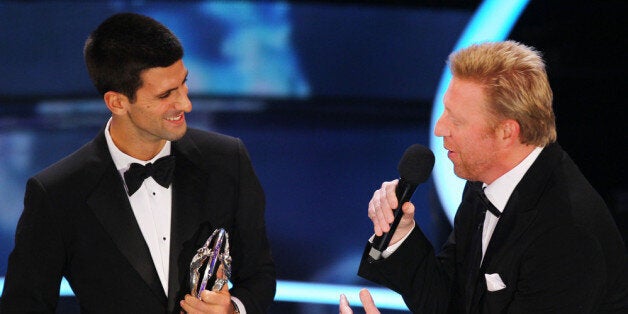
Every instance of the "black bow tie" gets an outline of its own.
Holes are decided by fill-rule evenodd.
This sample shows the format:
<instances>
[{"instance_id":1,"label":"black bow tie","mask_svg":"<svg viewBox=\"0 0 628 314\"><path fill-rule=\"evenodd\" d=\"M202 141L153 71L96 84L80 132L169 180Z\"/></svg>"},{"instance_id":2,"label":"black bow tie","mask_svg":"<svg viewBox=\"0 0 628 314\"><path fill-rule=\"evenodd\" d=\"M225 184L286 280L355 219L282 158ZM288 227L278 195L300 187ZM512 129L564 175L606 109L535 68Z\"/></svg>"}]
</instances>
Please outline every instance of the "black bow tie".
<instances>
[{"instance_id":1,"label":"black bow tie","mask_svg":"<svg viewBox=\"0 0 628 314\"><path fill-rule=\"evenodd\" d=\"M154 164L150 163L143 165L136 163L132 163L129 169L124 173L124 177L127 188L128 195L130 196L137 191L145 179L152 176L154 180L163 187L168 188L172 181L176 156L170 155L157 159Z\"/></svg>"},{"instance_id":2,"label":"black bow tie","mask_svg":"<svg viewBox=\"0 0 628 314\"><path fill-rule=\"evenodd\" d=\"M490 212L495 216L499 218L501 214L501 213L489 200L484 192L484 191L483 187L482 189L477 191L478 195L486 210Z\"/></svg>"}]
</instances>

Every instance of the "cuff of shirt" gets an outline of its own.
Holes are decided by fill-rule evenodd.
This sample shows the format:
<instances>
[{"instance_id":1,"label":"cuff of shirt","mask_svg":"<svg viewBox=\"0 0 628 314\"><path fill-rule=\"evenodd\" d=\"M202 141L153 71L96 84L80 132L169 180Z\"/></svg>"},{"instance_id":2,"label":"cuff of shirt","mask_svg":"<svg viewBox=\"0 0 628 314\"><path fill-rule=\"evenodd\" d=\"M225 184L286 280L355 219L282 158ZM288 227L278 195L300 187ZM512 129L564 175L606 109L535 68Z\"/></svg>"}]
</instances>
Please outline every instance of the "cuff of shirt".
<instances>
[{"instance_id":1,"label":"cuff of shirt","mask_svg":"<svg viewBox=\"0 0 628 314\"><path fill-rule=\"evenodd\" d=\"M236 297L233 297L232 295L231 300L237 304L238 308L240 314L246 314L246 310L242 302Z\"/></svg>"},{"instance_id":2,"label":"cuff of shirt","mask_svg":"<svg viewBox=\"0 0 628 314\"><path fill-rule=\"evenodd\" d=\"M401 239L396 243L392 245L389 245L382 253L382 258L387 258L395 252L408 237L412 232L416 226L416 224L413 220L413 225L409 232ZM374 239L375 235L372 235L369 240L369 243L372 243L373 239Z\"/></svg>"}]
</instances>

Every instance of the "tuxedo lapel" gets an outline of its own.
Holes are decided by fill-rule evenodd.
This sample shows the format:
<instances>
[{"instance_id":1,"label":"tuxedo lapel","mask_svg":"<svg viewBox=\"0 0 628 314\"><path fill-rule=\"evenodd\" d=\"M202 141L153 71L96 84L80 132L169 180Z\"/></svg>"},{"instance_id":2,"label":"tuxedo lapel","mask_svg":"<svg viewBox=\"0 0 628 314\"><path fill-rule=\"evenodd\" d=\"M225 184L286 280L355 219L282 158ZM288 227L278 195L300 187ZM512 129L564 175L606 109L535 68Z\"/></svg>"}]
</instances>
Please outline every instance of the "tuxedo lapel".
<instances>
[{"instance_id":1,"label":"tuxedo lapel","mask_svg":"<svg viewBox=\"0 0 628 314\"><path fill-rule=\"evenodd\" d=\"M487 291L487 287L485 277L485 273L495 273L489 270L492 262L499 264L500 253L508 249L508 245L515 243L519 237L521 237L533 221L536 214L536 210L517 210L520 209L528 209L529 200L525 200L520 193L515 190L512 195L495 228L490 240L479 270L475 288L472 308L476 308L479 313L482 301Z\"/></svg>"},{"instance_id":2,"label":"tuxedo lapel","mask_svg":"<svg viewBox=\"0 0 628 314\"><path fill-rule=\"evenodd\" d=\"M506 249L508 245L513 243L522 236L529 226L534 220L537 214L536 204L542 195L551 173L551 170L560 159L561 151L560 147L555 143L545 147L541 153L516 187L509 199L488 245L482 266L483 269L490 265L491 261L498 258L500 252Z\"/></svg>"},{"instance_id":3,"label":"tuxedo lapel","mask_svg":"<svg viewBox=\"0 0 628 314\"><path fill-rule=\"evenodd\" d=\"M166 297L147 246L142 235L125 192L122 179L117 171L109 153L103 133L101 132L94 141L97 151L96 157L90 166L94 176L100 177L87 201L88 205L92 210L106 231L111 237L116 246L147 284L156 296L165 303Z\"/></svg>"},{"instance_id":4,"label":"tuxedo lapel","mask_svg":"<svg viewBox=\"0 0 628 314\"><path fill-rule=\"evenodd\" d=\"M485 273L494 273L491 269L492 265L498 265L509 262L501 259L505 252L522 237L536 218L538 211L535 206L542 195L553 167L559 161L561 154L561 150L558 144L550 144L541 153L519 183L511 195L490 239L480 270L480 276L476 288L476 293L473 302L478 307L487 290L486 283L483 277Z\"/></svg>"},{"instance_id":5,"label":"tuxedo lapel","mask_svg":"<svg viewBox=\"0 0 628 314\"><path fill-rule=\"evenodd\" d=\"M485 271L486 268L498 253L502 251L508 243L514 243L520 237L521 237L527 228L533 221L537 211L533 209L533 202L530 198L526 199L525 195L532 195L530 194L523 194L516 189L511 196L507 206L503 212L498 222L492 235L482 263L481 272Z\"/></svg>"},{"instance_id":6,"label":"tuxedo lapel","mask_svg":"<svg viewBox=\"0 0 628 314\"><path fill-rule=\"evenodd\" d=\"M478 191L481 191L481 182L470 182L465 189L465 194L463 204L468 207L472 214L472 220L471 229L468 235L470 239L467 252L464 261L465 268L464 313L471 313L474 308L474 296L478 294L476 287L479 280L480 270L480 264L482 257L482 232L486 209L479 197Z\"/></svg>"},{"instance_id":7,"label":"tuxedo lapel","mask_svg":"<svg viewBox=\"0 0 628 314\"><path fill-rule=\"evenodd\" d=\"M200 247L196 241L198 237L198 227L203 218L201 211L208 207L207 190L208 174L202 172L199 163L203 163L200 152L188 138L184 137L180 141L174 142L172 152L176 157L176 163L173 182L173 196L171 230L168 306L169 311L174 310L179 298L190 291L187 281L189 277L189 265L194 251ZM204 226L208 233L213 230L211 226Z\"/></svg>"}]
</instances>

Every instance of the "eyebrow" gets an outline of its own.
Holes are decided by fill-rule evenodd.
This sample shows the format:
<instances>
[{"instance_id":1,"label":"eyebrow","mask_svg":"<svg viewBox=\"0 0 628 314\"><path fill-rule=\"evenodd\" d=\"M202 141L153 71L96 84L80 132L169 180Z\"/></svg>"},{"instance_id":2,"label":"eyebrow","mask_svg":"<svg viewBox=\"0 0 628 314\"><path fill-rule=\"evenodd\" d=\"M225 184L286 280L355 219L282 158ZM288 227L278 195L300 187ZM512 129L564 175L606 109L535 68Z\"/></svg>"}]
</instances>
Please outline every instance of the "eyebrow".
<instances>
[{"instance_id":1,"label":"eyebrow","mask_svg":"<svg viewBox=\"0 0 628 314\"><path fill-rule=\"evenodd\" d=\"M178 85L177 87L169 89L157 95L158 98L162 98L167 96L173 91L177 90L179 87ZM188 77L189 71L186 71L185 77L181 83L182 84L186 82Z\"/></svg>"}]
</instances>

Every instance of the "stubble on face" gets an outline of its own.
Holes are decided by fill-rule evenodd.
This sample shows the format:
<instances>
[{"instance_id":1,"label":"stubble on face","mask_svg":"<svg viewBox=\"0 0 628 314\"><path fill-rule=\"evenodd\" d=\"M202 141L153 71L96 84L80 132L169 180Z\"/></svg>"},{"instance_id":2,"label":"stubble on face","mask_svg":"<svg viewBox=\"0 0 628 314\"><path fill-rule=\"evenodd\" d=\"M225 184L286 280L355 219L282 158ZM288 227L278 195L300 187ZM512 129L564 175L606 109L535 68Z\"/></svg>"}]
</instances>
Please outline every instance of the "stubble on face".
<instances>
[{"instance_id":1,"label":"stubble on face","mask_svg":"<svg viewBox=\"0 0 628 314\"><path fill-rule=\"evenodd\" d=\"M490 126L486 107L486 99L482 85L471 81L453 78L445 97L446 113L442 118L439 132L443 139L445 148L449 151L448 156L454 167L454 173L461 178L473 181L482 181L486 173L489 173L496 156L495 150L496 138L495 130Z\"/></svg>"},{"instance_id":2,"label":"stubble on face","mask_svg":"<svg viewBox=\"0 0 628 314\"><path fill-rule=\"evenodd\" d=\"M119 132L115 132L117 136L113 139L120 148L124 147L126 153L132 156L139 155L141 159L150 158L160 150L167 141L176 141L185 135L187 128L185 113L190 112L192 107L187 95L188 91L186 83L188 71L180 60L167 67L150 68L141 74L142 86L137 90L135 102L126 104L125 113L116 118L116 127Z\"/></svg>"},{"instance_id":3,"label":"stubble on face","mask_svg":"<svg viewBox=\"0 0 628 314\"><path fill-rule=\"evenodd\" d=\"M152 68L145 71L142 75L143 86L138 90L138 96L141 92L143 102L138 101L136 105L144 106L142 114L138 119L149 118L153 121L141 121L146 122L146 128L157 136L165 140L176 140L180 138L185 134L187 127L185 117L185 113L191 111L191 104L187 96L188 91L186 83L188 72L181 60L168 67L158 68Z\"/></svg>"},{"instance_id":4,"label":"stubble on face","mask_svg":"<svg viewBox=\"0 0 628 314\"><path fill-rule=\"evenodd\" d=\"M484 182L483 178L485 173L489 171L496 157L496 154L493 148L493 142L495 138L494 133L490 130L483 128L475 139L470 139L464 147L459 148L458 159L451 159L454 166L454 173L461 178L472 181L480 181Z\"/></svg>"}]
</instances>

